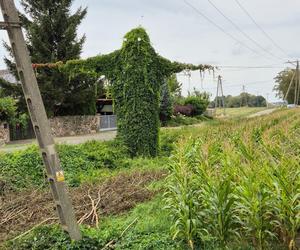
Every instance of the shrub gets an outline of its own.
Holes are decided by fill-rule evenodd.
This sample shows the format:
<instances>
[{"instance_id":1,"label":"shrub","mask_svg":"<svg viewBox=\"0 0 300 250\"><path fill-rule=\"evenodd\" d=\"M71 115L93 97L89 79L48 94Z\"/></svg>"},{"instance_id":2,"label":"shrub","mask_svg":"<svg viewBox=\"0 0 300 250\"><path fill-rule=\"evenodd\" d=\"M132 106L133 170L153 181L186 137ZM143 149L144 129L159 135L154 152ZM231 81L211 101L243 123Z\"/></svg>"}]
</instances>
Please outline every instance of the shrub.
<instances>
[{"instance_id":1,"label":"shrub","mask_svg":"<svg viewBox=\"0 0 300 250\"><path fill-rule=\"evenodd\" d=\"M11 121L16 115L16 102L13 98L9 97L4 97L6 98L0 98L0 121Z\"/></svg>"},{"instance_id":2,"label":"shrub","mask_svg":"<svg viewBox=\"0 0 300 250\"><path fill-rule=\"evenodd\" d=\"M191 115L194 116L200 115L204 113L207 108L209 103L208 96L205 94L202 95L196 96L190 96L185 99L184 104L186 105L190 105L193 107Z\"/></svg>"},{"instance_id":3,"label":"shrub","mask_svg":"<svg viewBox=\"0 0 300 250\"><path fill-rule=\"evenodd\" d=\"M179 104L175 105L174 110L174 115L178 115L179 114L187 116L191 116L195 113L195 109L194 109L193 105L190 104L186 105L177 105Z\"/></svg>"}]
</instances>

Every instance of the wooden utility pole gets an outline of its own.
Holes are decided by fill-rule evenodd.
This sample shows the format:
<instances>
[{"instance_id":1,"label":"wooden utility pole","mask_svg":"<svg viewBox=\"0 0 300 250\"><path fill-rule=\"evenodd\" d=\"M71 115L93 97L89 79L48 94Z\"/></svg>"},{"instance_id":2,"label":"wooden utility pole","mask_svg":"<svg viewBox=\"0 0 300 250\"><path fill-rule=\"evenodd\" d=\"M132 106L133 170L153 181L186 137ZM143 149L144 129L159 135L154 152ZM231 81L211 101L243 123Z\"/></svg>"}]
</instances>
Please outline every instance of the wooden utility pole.
<instances>
[{"instance_id":1,"label":"wooden utility pole","mask_svg":"<svg viewBox=\"0 0 300 250\"><path fill-rule=\"evenodd\" d=\"M32 66L32 64L22 31L18 13L13 0L0 0L0 6L3 14L4 22L0 22L0 29L4 29L7 30L13 54L15 59L17 71L22 84L23 91L31 119L38 142L52 192L59 218L63 229L68 232L71 238L75 240L81 240L81 234L75 216L71 201L67 193L66 186L64 180L64 175L55 147L49 123L34 72Z\"/></svg>"}]
</instances>

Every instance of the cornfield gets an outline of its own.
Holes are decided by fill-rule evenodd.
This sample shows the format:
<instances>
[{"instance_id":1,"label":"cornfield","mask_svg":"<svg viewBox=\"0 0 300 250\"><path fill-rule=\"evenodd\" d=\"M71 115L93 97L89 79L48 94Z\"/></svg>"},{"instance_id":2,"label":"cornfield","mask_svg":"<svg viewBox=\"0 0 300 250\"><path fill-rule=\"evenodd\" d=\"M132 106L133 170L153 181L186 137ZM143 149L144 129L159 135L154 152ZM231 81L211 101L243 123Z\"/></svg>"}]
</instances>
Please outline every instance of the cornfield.
<instances>
[{"instance_id":1,"label":"cornfield","mask_svg":"<svg viewBox=\"0 0 300 250\"><path fill-rule=\"evenodd\" d=\"M165 193L166 208L169 212L172 222L171 230L174 238L181 240L191 249L286 249L293 250L297 249L297 239L299 242L300 225L300 110L283 110L266 117L244 120L239 122L229 121L213 128L195 129L192 136L188 138L182 138L178 144L176 153L170 160L170 175L167 181L167 189Z\"/></svg>"}]
</instances>

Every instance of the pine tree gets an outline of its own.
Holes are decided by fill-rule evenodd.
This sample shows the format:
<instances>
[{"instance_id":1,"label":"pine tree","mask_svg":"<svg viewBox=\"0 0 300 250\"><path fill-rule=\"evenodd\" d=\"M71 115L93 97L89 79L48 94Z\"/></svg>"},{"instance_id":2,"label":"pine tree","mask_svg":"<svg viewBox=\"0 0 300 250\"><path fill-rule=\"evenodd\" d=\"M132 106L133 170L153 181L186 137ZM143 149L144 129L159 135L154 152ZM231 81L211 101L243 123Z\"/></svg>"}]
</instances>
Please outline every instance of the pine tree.
<instances>
[{"instance_id":1,"label":"pine tree","mask_svg":"<svg viewBox=\"0 0 300 250\"><path fill-rule=\"evenodd\" d=\"M170 91L168 83L166 82L161 86L161 90L160 97L161 98L160 103L160 119L163 124L165 124L165 122L171 118L173 111L173 102L172 98L170 94Z\"/></svg>"},{"instance_id":2,"label":"pine tree","mask_svg":"<svg viewBox=\"0 0 300 250\"><path fill-rule=\"evenodd\" d=\"M77 39L77 29L87 13L87 9L80 8L72 15L70 9L74 0L21 0L21 4L24 9L24 14L20 14L21 19L26 33L26 38L31 57L33 63L54 63L60 61L65 62L72 59L79 59L85 39L85 36ZM68 99L66 95L71 92L70 87L69 77L57 69L51 68L39 69L37 73L37 78L46 109L49 116L59 114L59 106ZM6 58L6 63L11 72L15 73L15 68L14 64L10 59Z\"/></svg>"}]
</instances>

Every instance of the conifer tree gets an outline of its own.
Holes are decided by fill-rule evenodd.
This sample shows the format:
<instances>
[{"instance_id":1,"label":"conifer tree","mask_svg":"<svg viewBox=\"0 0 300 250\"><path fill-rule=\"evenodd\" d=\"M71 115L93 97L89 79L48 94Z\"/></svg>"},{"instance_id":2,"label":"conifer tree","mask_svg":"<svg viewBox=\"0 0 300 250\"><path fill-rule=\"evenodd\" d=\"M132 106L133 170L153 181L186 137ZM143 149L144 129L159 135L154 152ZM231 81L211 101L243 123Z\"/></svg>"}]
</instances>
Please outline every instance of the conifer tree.
<instances>
[{"instance_id":1,"label":"conifer tree","mask_svg":"<svg viewBox=\"0 0 300 250\"><path fill-rule=\"evenodd\" d=\"M166 82L161 86L160 101L160 119L163 125L164 124L165 124L168 119L169 121L171 117L173 112L173 101L171 96L169 87L168 82Z\"/></svg>"},{"instance_id":2,"label":"conifer tree","mask_svg":"<svg viewBox=\"0 0 300 250\"><path fill-rule=\"evenodd\" d=\"M77 33L77 29L87 13L87 9L80 8L72 15L71 8L73 0L21 0L21 4L24 9L24 13L20 14L21 19L26 33L26 38L32 61L35 64L46 63L65 62L74 59L79 59L85 39L85 36L78 38ZM59 108L66 101L74 86L70 82L70 77L63 73L56 68L44 68L38 70L37 75L38 82L47 112L49 116L56 115L60 113L66 113L66 111L60 111ZM5 58L6 63L11 72L15 73L15 68L12 60ZM6 47L10 50L7 44ZM70 112L73 113L72 109Z\"/></svg>"}]
</instances>

